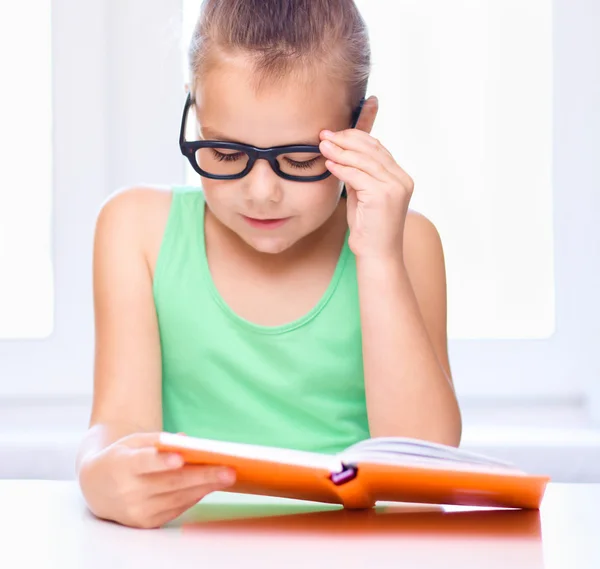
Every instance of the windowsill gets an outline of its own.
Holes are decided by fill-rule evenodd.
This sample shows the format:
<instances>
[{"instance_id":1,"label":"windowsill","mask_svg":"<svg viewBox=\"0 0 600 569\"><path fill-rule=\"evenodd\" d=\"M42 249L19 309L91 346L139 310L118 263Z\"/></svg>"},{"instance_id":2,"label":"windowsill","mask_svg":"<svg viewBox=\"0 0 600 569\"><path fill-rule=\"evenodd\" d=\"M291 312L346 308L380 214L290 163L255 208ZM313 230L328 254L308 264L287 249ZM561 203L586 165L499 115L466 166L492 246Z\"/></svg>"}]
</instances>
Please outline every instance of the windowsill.
<instances>
[{"instance_id":1,"label":"windowsill","mask_svg":"<svg viewBox=\"0 0 600 569\"><path fill-rule=\"evenodd\" d=\"M464 430L462 448L492 456L512 462L527 472L550 475L554 482L600 482L600 430L580 428L554 429L556 428L475 426ZM53 431L0 433L0 478L25 478L70 479L74 477L75 453L83 432L76 430L59 430Z\"/></svg>"},{"instance_id":2,"label":"windowsill","mask_svg":"<svg viewBox=\"0 0 600 569\"><path fill-rule=\"evenodd\" d=\"M464 427L461 447L511 462L526 472L549 475L556 482L600 482L600 429L593 428L587 409L578 401L533 401L470 400L465 397L460 401ZM57 398L40 397L0 399L0 478L26 478L73 479L76 449L87 426L91 401L89 395Z\"/></svg>"}]
</instances>

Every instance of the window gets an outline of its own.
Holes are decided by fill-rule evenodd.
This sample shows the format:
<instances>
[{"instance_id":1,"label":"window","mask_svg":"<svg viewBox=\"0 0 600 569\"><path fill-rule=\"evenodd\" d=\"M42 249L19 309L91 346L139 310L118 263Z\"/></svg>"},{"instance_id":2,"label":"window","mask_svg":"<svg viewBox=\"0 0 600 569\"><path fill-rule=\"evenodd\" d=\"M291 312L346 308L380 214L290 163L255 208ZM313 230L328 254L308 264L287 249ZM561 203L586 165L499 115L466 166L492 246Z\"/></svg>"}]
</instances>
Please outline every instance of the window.
<instances>
[{"instance_id":1,"label":"window","mask_svg":"<svg viewBox=\"0 0 600 569\"><path fill-rule=\"evenodd\" d=\"M554 334L554 305L552 179L552 4L545 0L517 1L447 2L442 0L389 2L384 11L380 2L357 0L369 27L374 61L370 91L380 97L381 111L374 132L389 148L401 166L416 180L412 206L432 219L443 237L448 266L449 332L451 338L499 339L546 338Z\"/></svg>"},{"instance_id":2,"label":"window","mask_svg":"<svg viewBox=\"0 0 600 569\"><path fill-rule=\"evenodd\" d=\"M106 71L107 8L104 3L82 3L75 0L36 0L0 7L0 58L5 79L0 107L2 156L0 196L0 389L0 404L16 402L15 416L27 417L26 425L44 421L44 410L37 412L35 405L42 402L49 407L60 401L59 407L90 392L93 360L93 318L91 287L91 256L95 219L101 204L108 193Z\"/></svg>"},{"instance_id":3,"label":"window","mask_svg":"<svg viewBox=\"0 0 600 569\"><path fill-rule=\"evenodd\" d=\"M600 335L597 310L600 269L600 227L597 222L598 171L591 161L598 144L597 111L597 57L600 47L593 25L600 17L599 9L567 2L492 0L460 3L357 0L370 28L374 60L370 91L380 97L381 113L374 134L386 144L417 184L412 206L434 220L444 240L448 273L450 355L456 386L462 401L567 402L600 417L599 365L595 357ZM0 398L76 398L86 410L92 388L93 336L91 257L95 218L104 199L120 187L142 183L177 184L186 181L185 162L176 145L184 99L183 55L200 5L200 0L164 0L141 12L135 2L38 1L23 7L0 8L0 56L9 79L0 110L3 179L0 194ZM28 276L15 278L14 267L27 258ZM50 4L52 8L52 67L49 60ZM23 131L15 130L14 117L22 117ZM24 151L34 139L39 145L34 153ZM35 84L36 103L29 97Z\"/></svg>"},{"instance_id":4,"label":"window","mask_svg":"<svg viewBox=\"0 0 600 569\"><path fill-rule=\"evenodd\" d=\"M54 299L51 251L52 171L52 130L50 0L36 0L32 2L0 4L0 64L4 78L0 108L2 172L2 184L0 188L0 264L2 275L0 279L0 339L41 338L49 336L53 328L53 307Z\"/></svg>"}]
</instances>

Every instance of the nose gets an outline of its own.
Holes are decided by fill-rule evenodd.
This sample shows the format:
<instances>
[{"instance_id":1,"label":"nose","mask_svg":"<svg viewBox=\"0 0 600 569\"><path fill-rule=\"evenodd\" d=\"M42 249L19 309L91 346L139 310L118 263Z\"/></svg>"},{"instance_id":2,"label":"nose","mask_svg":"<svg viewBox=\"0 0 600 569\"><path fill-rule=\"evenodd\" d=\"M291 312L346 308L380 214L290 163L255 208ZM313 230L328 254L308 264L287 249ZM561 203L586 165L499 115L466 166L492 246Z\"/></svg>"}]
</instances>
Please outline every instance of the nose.
<instances>
[{"instance_id":1,"label":"nose","mask_svg":"<svg viewBox=\"0 0 600 569\"><path fill-rule=\"evenodd\" d=\"M250 172L243 179L245 183L244 188L246 199L256 204L264 204L270 202L277 203L281 201L282 197L281 179L272 169L267 160L262 159L258 159L253 166Z\"/></svg>"}]
</instances>

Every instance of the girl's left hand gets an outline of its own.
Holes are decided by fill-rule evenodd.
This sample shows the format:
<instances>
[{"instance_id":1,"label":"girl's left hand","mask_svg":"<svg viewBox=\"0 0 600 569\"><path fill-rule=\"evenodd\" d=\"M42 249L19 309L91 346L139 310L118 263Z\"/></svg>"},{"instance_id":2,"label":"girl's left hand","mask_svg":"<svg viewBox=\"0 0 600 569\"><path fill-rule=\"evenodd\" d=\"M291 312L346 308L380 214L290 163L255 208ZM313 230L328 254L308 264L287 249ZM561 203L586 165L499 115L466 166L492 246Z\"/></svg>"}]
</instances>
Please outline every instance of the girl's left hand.
<instances>
[{"instance_id":1,"label":"girl's left hand","mask_svg":"<svg viewBox=\"0 0 600 569\"><path fill-rule=\"evenodd\" d=\"M348 129L336 133L325 130L321 132L320 150L327 160L326 165L333 175L346 184L347 194L347 212L350 231L349 245L357 257L391 258L402 259L404 226L409 204L414 188L414 183L410 176L398 165L390 153L380 142L364 131L356 129Z\"/></svg>"}]
</instances>

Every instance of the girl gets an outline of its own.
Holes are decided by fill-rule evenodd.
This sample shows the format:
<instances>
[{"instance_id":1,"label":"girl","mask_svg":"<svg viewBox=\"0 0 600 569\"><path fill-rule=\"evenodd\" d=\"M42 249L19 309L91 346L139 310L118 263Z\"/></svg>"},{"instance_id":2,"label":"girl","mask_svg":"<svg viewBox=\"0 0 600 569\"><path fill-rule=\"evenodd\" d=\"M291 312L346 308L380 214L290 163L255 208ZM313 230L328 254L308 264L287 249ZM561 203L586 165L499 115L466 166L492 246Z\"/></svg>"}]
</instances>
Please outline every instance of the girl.
<instances>
[{"instance_id":1,"label":"girl","mask_svg":"<svg viewBox=\"0 0 600 569\"><path fill-rule=\"evenodd\" d=\"M200 176L203 188L132 188L111 198L98 216L94 249L94 285L96 332L94 396L90 427L78 454L78 477L86 502L95 515L136 527L157 527L180 515L209 492L233 486L236 472L183 464L180 456L157 453L153 445L161 431L184 432L193 436L333 453L370 436L408 436L453 445L460 441L461 419L451 379L447 353L445 267L438 231L426 218L408 210L414 182L381 143L370 135L379 106L376 97L365 98L371 62L366 28L352 0L205 0L190 49L191 82L181 124L180 148ZM198 135L189 139L190 124Z\"/></svg>"}]
</instances>

